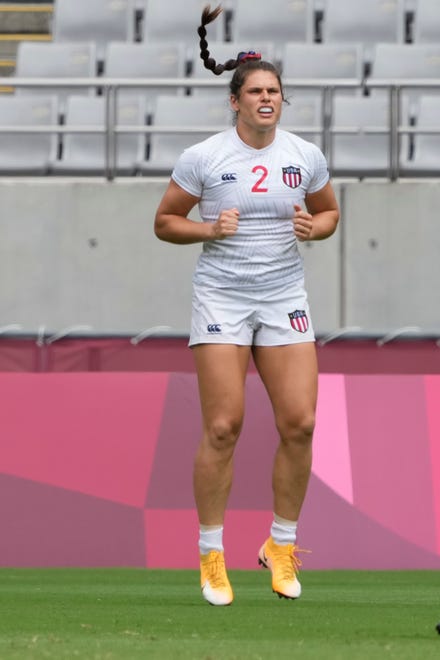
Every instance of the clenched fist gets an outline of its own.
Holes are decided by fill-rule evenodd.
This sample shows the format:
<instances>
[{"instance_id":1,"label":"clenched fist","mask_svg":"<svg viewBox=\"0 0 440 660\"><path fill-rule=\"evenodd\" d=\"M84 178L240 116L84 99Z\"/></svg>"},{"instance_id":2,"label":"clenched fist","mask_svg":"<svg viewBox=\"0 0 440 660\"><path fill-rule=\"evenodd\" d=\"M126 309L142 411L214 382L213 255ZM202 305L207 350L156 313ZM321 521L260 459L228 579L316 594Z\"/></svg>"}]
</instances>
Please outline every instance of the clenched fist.
<instances>
[{"instance_id":1,"label":"clenched fist","mask_svg":"<svg viewBox=\"0 0 440 660\"><path fill-rule=\"evenodd\" d=\"M239 216L239 211L235 208L222 211L217 221L213 225L213 239L217 239L221 240L227 237L235 234L238 228Z\"/></svg>"},{"instance_id":2,"label":"clenched fist","mask_svg":"<svg viewBox=\"0 0 440 660\"><path fill-rule=\"evenodd\" d=\"M295 204L294 206L295 214L293 219L294 233L298 241L306 241L311 239L312 225L312 215L306 211L302 210L301 206Z\"/></svg>"}]
</instances>

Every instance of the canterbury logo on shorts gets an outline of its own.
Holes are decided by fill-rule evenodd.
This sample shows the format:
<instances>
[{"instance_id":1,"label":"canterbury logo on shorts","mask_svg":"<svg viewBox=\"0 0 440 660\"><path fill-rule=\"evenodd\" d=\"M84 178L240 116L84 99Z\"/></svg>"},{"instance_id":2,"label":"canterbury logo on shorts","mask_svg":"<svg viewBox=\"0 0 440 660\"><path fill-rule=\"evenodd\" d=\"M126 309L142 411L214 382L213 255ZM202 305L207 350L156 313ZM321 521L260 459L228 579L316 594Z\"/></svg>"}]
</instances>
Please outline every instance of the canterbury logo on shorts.
<instances>
[{"instance_id":1,"label":"canterbury logo on shorts","mask_svg":"<svg viewBox=\"0 0 440 660\"><path fill-rule=\"evenodd\" d=\"M209 324L207 327L207 329L208 333L213 334L218 334L222 332L220 324Z\"/></svg>"}]
</instances>

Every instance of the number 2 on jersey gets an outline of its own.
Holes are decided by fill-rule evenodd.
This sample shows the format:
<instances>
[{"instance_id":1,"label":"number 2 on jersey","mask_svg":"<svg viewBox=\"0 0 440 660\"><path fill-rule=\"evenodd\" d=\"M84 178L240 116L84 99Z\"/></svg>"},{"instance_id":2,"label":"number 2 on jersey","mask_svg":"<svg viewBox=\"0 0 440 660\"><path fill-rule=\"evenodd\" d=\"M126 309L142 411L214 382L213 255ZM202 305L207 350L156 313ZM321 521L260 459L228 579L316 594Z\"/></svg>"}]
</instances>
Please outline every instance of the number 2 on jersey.
<instances>
[{"instance_id":1,"label":"number 2 on jersey","mask_svg":"<svg viewBox=\"0 0 440 660\"><path fill-rule=\"evenodd\" d=\"M268 192L268 188L262 186L263 183L268 176L268 172L267 168L261 165L253 167L252 172L258 174L262 173L260 177L252 188L252 192Z\"/></svg>"}]
</instances>

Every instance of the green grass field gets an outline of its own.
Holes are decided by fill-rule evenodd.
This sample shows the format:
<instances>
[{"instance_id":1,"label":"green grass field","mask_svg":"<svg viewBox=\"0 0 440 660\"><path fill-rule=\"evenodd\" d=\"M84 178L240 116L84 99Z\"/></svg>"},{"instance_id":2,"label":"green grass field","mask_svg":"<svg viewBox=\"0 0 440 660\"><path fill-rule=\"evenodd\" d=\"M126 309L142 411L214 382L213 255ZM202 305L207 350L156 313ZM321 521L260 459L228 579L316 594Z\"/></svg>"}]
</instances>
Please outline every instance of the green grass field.
<instances>
[{"instance_id":1,"label":"green grass field","mask_svg":"<svg viewBox=\"0 0 440 660\"><path fill-rule=\"evenodd\" d=\"M196 571L173 571L120 569L0 569L0 660L17 660L82 658L95 660L138 659L230 660L300 658L305 660L440 659L440 637L434 628L440 620L440 573L429 571L381 572L327 571L302 572L303 596L297 601L281 600L271 592L268 571L229 571L235 594L233 606L222 608L211 607L201 599Z\"/></svg>"}]
</instances>

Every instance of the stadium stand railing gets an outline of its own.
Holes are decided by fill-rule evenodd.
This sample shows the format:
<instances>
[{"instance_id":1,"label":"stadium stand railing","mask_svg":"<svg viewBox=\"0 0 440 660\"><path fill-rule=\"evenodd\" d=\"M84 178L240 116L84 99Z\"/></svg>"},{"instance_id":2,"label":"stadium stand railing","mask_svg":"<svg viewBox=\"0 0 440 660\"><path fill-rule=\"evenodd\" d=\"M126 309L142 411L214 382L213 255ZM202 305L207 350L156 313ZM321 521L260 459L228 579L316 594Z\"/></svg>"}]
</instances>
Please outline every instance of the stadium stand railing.
<instances>
[{"instance_id":1,"label":"stadium stand railing","mask_svg":"<svg viewBox=\"0 0 440 660\"><path fill-rule=\"evenodd\" d=\"M437 160L434 149L423 161L426 144L431 136L435 144L440 128L430 119L426 121L427 103L423 97L440 95L440 52L436 38L439 21L433 20L439 0L395 0L391 2L355 0L277 0L267 21L255 20L266 7L250 0L223 0L224 13L208 30L212 54L220 60L232 51L258 46L265 57L280 65L288 98L292 97L292 107L287 107L282 127L318 143L328 159L333 176L382 177L393 181L401 177L438 177L440 172L440 153ZM98 136L94 143L105 150L103 172L109 180L120 174L117 167L119 137L129 134L143 145L144 154L131 174L149 176L155 169L148 166L154 134L189 135L194 142L227 126L188 125L179 116L179 100L185 96L216 96L220 107L227 109L227 85L230 75L217 79L200 67L195 29L204 0L191 0L174 8L171 22L169 8L160 0L80 0L19 1L5 4L0 0L1 16L11 19L0 27L0 38L13 39L14 47L2 64L0 47L0 90L14 96L53 95L58 98L58 120L52 125L25 125L0 118L0 146L6 136L47 132L56 137L58 148L54 163L43 171L45 176L61 175L63 168L59 166L71 136L83 133ZM102 122L77 125L65 122L68 98L79 94L100 97L105 110ZM86 38L96 40L91 44L97 53L83 78L79 67L85 63L73 56L67 73L62 72L63 56L56 57L56 48L77 46ZM144 96L146 112L142 121L122 123L116 119L117 98L128 94ZM176 119L174 125L160 125L155 118L156 97L176 93ZM320 99L320 121L314 112L310 126L293 108L297 99L314 96ZM336 98L347 94L359 97L353 105L360 108L358 116L346 112L341 123ZM370 98L382 95L387 121L376 120L365 111ZM359 157L363 143L372 146L375 141L383 155L377 167ZM163 51L171 38L183 54L174 75ZM51 57L51 45L57 67L38 62L38 50L26 41L53 41L40 50L48 62ZM359 159L355 168L340 162L342 150L349 156L350 149ZM32 70L20 67L27 49ZM12 165L10 170L3 164L1 174L20 174ZM294 36L294 28L299 26L299 14L303 31ZM27 24L17 23L18 17L27 17ZM240 47L234 47L236 35L240 35ZM348 47L354 41L355 56ZM411 98L411 108L407 109L406 98ZM319 77L319 70L325 70L325 77ZM21 32L13 33L19 24ZM77 175L83 174L78 164Z\"/></svg>"},{"instance_id":2,"label":"stadium stand railing","mask_svg":"<svg viewBox=\"0 0 440 660\"><path fill-rule=\"evenodd\" d=\"M86 78L70 78L68 84L73 96L81 89L95 87L104 98L105 113L102 125L66 125L61 115L57 124L43 126L12 124L5 124L0 115L0 135L15 133L50 133L59 137L61 152L63 145L63 135L78 133L102 133L105 137L105 175L109 180L115 177L117 158L117 135L128 134L145 135L145 150L148 156L148 137L154 133L173 134L192 133L195 143L201 134L211 134L226 128L227 124L216 126L204 126L202 117L198 126L188 126L179 119L179 102L175 104L175 125L160 126L155 124L154 113L152 117L146 114L144 122L137 125L130 123L123 124L115 120L117 96L125 90L141 90L144 95L147 88L163 89L164 96L172 88L180 87L224 89L226 105L227 81L218 79L176 78ZM332 108L332 99L336 91L359 89L359 81L355 79L316 79L312 80L285 78L284 85L299 90L319 89L323 91L322 119L319 125L306 126L301 121L296 125L283 124L283 128L299 134L314 134L320 136L322 148L332 168L336 145L333 138L337 134L360 136L387 134L388 138L388 161L384 171L376 174L368 169L353 171L354 179L377 175L394 181L403 174L417 175L417 169L405 168L402 173L400 165L402 161L408 162L399 151L403 136L415 137L420 129L402 111L400 97L406 89L418 90L423 96L439 89L439 81L433 79L395 80L375 79L372 85L366 82L363 87L364 92L371 93L372 87L386 92L388 100L388 126L361 123L355 116L349 125L334 125L332 114L327 115L323 108ZM37 89L49 95L60 87L66 88L66 78L17 78L13 79L14 89ZM425 125L420 130L425 134L439 135L440 121L439 126ZM432 165L432 176L438 176L440 169L440 153L438 163ZM48 175L53 174L58 170L49 167ZM5 84L5 79L0 79L0 85ZM141 174L141 168L135 174ZM79 176L82 169L78 168Z\"/></svg>"}]
</instances>

